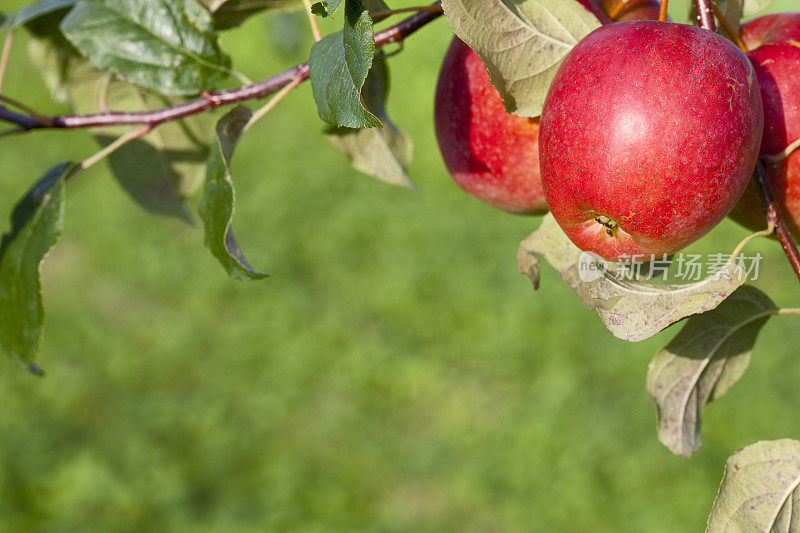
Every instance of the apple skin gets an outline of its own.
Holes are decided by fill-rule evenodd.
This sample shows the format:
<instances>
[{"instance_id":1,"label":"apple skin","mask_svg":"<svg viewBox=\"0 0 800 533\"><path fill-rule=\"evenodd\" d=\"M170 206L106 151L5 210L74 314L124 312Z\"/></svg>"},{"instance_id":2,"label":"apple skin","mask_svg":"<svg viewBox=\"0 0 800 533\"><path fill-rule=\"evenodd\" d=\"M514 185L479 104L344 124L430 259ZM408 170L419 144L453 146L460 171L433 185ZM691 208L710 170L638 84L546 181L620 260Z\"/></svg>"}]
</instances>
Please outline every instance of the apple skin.
<instances>
[{"instance_id":1,"label":"apple skin","mask_svg":"<svg viewBox=\"0 0 800 533\"><path fill-rule=\"evenodd\" d=\"M549 90L540 121L540 158L543 186L552 214L575 245L610 260L674 253L707 233L729 213L744 191L757 161L763 126L761 99L755 73L746 56L733 43L714 33L693 26L654 21L630 21L604 25L581 40L563 61Z\"/></svg>"},{"instance_id":2,"label":"apple skin","mask_svg":"<svg viewBox=\"0 0 800 533\"><path fill-rule=\"evenodd\" d=\"M782 153L789 144L800 138L800 13L777 13L756 18L742 25L741 30L743 40L750 50L747 55L753 64L761 89L765 121L762 151L766 156ZM800 239L800 150L796 150L781 162L766 165L766 176L777 205L795 239ZM732 219L753 230L763 229L766 224L756 183L752 181L740 201L731 214Z\"/></svg>"},{"instance_id":3,"label":"apple skin","mask_svg":"<svg viewBox=\"0 0 800 533\"><path fill-rule=\"evenodd\" d=\"M539 127L538 120L510 114L505 110L500 95L492 85L485 67L477 54L455 36L448 50L440 72L435 101L435 124L438 143L446 165L455 182L468 193L488 204L506 211L521 214L542 214L548 210L540 179L538 141ZM660 3L656 0L630 0L619 16L619 20L636 19L658 19ZM618 0L577 0L603 24L612 22L605 11L612 9Z\"/></svg>"},{"instance_id":4,"label":"apple skin","mask_svg":"<svg viewBox=\"0 0 800 533\"><path fill-rule=\"evenodd\" d=\"M539 174L538 120L507 113L500 96L491 83L486 68L476 53L458 38L454 38L445 56L437 86L435 104L435 126L439 146L448 170L456 183L468 193L493 206L510 212L524 214L540 214L548 211Z\"/></svg>"}]
</instances>

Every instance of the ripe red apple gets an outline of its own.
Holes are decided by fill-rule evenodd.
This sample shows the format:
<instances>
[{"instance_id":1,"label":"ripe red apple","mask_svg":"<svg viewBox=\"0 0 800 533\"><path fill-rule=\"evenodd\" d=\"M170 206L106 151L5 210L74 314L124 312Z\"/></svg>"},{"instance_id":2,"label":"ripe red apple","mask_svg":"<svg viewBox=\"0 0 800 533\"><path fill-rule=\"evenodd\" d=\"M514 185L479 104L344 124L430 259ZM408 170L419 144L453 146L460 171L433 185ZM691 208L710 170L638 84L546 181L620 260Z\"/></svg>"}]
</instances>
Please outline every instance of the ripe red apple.
<instances>
[{"instance_id":1,"label":"ripe red apple","mask_svg":"<svg viewBox=\"0 0 800 533\"><path fill-rule=\"evenodd\" d=\"M552 214L576 246L612 260L638 255L673 253L701 237L725 217L743 193L757 161L763 125L761 100L754 70L746 56L733 43L714 33L694 26L653 21L636 21L607 24L587 35L564 59L548 92L540 122L540 155L542 182Z\"/></svg>"},{"instance_id":2,"label":"ripe red apple","mask_svg":"<svg viewBox=\"0 0 800 533\"><path fill-rule=\"evenodd\" d=\"M800 138L800 13L780 13L758 17L741 26L742 38L750 50L747 54L754 66L761 90L764 113L764 133L762 143L762 153L768 156L780 154L793 142ZM767 180L788 227L796 238L800 238L800 150L795 150L785 159L767 165ZM763 229L766 223L755 183L751 183L741 200L731 214L731 218L754 230Z\"/></svg>"},{"instance_id":3,"label":"ripe red apple","mask_svg":"<svg viewBox=\"0 0 800 533\"><path fill-rule=\"evenodd\" d=\"M444 59L437 87L435 106L435 120L437 139L447 167L455 182L473 196L491 205L510 212L528 214L540 214L547 211L539 170L538 120L517 116L506 112L499 94L492 85L485 67L477 54L455 37ZM627 3L619 17L658 18L659 3L654 0L634 0ZM611 22L598 0L579 0L582 5L591 12L603 23ZM604 8L612 9L617 0L602 0Z\"/></svg>"},{"instance_id":4,"label":"ripe red apple","mask_svg":"<svg viewBox=\"0 0 800 533\"><path fill-rule=\"evenodd\" d=\"M440 73L435 100L435 126L440 149L447 167L455 182L467 192L488 204L510 212L530 214L543 213L547 211L539 173L538 136L538 120L519 116L506 112L499 94L490 81L486 68L476 53L458 38L454 38L445 57Z\"/></svg>"}]
</instances>

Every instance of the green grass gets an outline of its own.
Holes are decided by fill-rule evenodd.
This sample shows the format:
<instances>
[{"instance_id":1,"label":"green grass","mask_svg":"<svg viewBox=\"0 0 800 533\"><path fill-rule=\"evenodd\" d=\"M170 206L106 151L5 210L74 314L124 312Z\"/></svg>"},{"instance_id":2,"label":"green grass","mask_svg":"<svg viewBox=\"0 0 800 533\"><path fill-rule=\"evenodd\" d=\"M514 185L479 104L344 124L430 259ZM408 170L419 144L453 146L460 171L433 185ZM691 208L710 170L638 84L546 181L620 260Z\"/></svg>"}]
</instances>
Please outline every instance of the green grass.
<instances>
[{"instance_id":1,"label":"green grass","mask_svg":"<svg viewBox=\"0 0 800 533\"><path fill-rule=\"evenodd\" d=\"M728 454L756 440L800 436L796 319L780 316L766 325L745 378L705 413L703 448L690 460L674 457L656 439L654 409L643 386L648 360L677 330L634 345L614 339L547 266L538 294L516 270L515 247L539 222L494 211L461 192L446 174L433 137L432 104L438 67L451 34L440 20L408 40L404 52L391 60L394 83L389 105L395 121L415 138L416 152L411 172L419 192L393 188L357 174L324 139L306 83L244 137L233 162L239 200L235 220L238 239L252 263L274 275L264 282L231 282L205 248L200 227L148 215L130 201L103 164L69 183L65 233L43 269L47 326L40 361L48 376L37 380L4 361L0 389L0 531L231 531L492 531L695 532L703 529ZM6 213L35 178L57 161L88 156L95 148L87 132L38 132L0 141L0 212ZM265 16L223 38L239 69L256 79L303 60L308 41L291 57L276 55ZM758 284L783 305L798 306L798 284L775 243L758 241L751 247L767 256ZM25 59L23 39L18 40L4 92L50 112L58 112ZM695 249L729 252L746 231L726 221ZM793 0L783 0L772 7L787 9Z\"/></svg>"}]
</instances>

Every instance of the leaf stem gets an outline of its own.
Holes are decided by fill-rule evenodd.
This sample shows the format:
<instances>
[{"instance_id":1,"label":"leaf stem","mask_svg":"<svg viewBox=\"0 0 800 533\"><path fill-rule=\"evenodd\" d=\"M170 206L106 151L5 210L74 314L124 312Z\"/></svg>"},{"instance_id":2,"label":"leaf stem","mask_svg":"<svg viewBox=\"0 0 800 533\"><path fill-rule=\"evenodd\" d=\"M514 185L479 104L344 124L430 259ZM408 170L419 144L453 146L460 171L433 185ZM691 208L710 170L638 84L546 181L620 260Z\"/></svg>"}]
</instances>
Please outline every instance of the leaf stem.
<instances>
[{"instance_id":1,"label":"leaf stem","mask_svg":"<svg viewBox=\"0 0 800 533\"><path fill-rule=\"evenodd\" d=\"M8 32L4 41L2 52L0 54L0 90L1 90L3 82L9 61L11 49L13 44L14 38L14 31L13 29Z\"/></svg>"},{"instance_id":2,"label":"leaf stem","mask_svg":"<svg viewBox=\"0 0 800 533\"><path fill-rule=\"evenodd\" d=\"M304 7L310 24L313 36L315 41L321 41L321 34L318 22L316 16L312 11L311 0L303 0Z\"/></svg>"},{"instance_id":3,"label":"leaf stem","mask_svg":"<svg viewBox=\"0 0 800 533\"><path fill-rule=\"evenodd\" d=\"M299 76L279 91L263 106L254 113L243 128L242 132L246 131L254 124L263 117L270 111L286 96L300 84L303 79Z\"/></svg>"},{"instance_id":4,"label":"leaf stem","mask_svg":"<svg viewBox=\"0 0 800 533\"><path fill-rule=\"evenodd\" d=\"M167 107L148 111L134 112L116 111L88 114L59 115L50 117L20 114L0 105L0 120L14 124L25 130L52 128L74 129L107 126L134 125L145 125L156 127L162 123L179 119L218 107L254 99L264 98L278 91L299 77L301 83L309 77L309 67L307 62L281 72L259 82L225 90L204 92L200 97ZM376 47L400 41L441 16L442 12L438 10L420 12L374 34L374 39ZM5 98L0 95L0 103ZM438 1L431 5L440 5Z\"/></svg>"},{"instance_id":5,"label":"leaf stem","mask_svg":"<svg viewBox=\"0 0 800 533\"><path fill-rule=\"evenodd\" d=\"M143 127L127 132L108 145L90 157L85 159L70 172L64 179L67 180L79 172L89 168L103 159L124 145L133 140L148 134L153 129L152 126L146 125Z\"/></svg>"},{"instance_id":6,"label":"leaf stem","mask_svg":"<svg viewBox=\"0 0 800 533\"><path fill-rule=\"evenodd\" d=\"M717 3L712 1L711 5L714 15L719 22L725 32L726 32L730 35L734 42L742 51L746 53L749 51L741 36L740 32L739 32L731 26L726 18L717 5Z\"/></svg>"},{"instance_id":7,"label":"leaf stem","mask_svg":"<svg viewBox=\"0 0 800 533\"><path fill-rule=\"evenodd\" d=\"M763 154L762 157L766 162L771 163L779 163L788 158L791 153L800 147L800 139L797 139L786 147L784 150L777 154Z\"/></svg>"},{"instance_id":8,"label":"leaf stem","mask_svg":"<svg viewBox=\"0 0 800 533\"><path fill-rule=\"evenodd\" d=\"M768 220L768 225L766 229L752 233L744 238L736 247L732 253L728 261L729 263L733 263L743 248L747 243L755 238L762 236L767 236L773 233L775 229L775 222L771 220Z\"/></svg>"}]
</instances>

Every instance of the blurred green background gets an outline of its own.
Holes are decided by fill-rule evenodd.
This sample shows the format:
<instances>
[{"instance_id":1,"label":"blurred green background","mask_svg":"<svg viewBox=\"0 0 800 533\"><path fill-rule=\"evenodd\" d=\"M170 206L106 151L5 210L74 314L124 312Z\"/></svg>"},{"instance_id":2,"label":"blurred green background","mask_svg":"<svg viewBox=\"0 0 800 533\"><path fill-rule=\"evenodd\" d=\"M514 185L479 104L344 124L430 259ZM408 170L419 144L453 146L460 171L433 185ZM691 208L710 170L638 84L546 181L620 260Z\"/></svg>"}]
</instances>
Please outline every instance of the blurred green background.
<instances>
[{"instance_id":1,"label":"blurred green background","mask_svg":"<svg viewBox=\"0 0 800 533\"><path fill-rule=\"evenodd\" d=\"M441 161L433 134L432 107L438 67L452 33L441 19L408 40L404 52L390 60L394 83L388 107L396 122L415 139L416 151L411 173L419 191L397 189L356 173L323 136L307 82L244 137L233 163L239 201L234 226L250 262L274 275L264 282L231 282L202 244L202 228L147 214L128 198L102 164L69 183L65 233L43 269L47 328L39 362L48 375L38 380L4 360L0 382L0 531L432 531L566 531L695 532L703 530L728 454L757 440L800 436L798 319L778 316L765 326L746 376L704 416L704 447L690 460L674 456L656 440L654 409L643 385L648 361L677 331L677 327L634 345L614 339L547 266L539 293L516 271L515 247L539 222L495 211L468 197L451 182ZM6 213L34 180L57 161L83 158L97 149L88 132L35 132L0 140L0 212ZM298 19L258 16L221 39L240 70L257 80L305 59L310 42L305 35L294 51L275 46L275 32L285 33ZM757 284L783 306L800 305L799 286L775 242L760 241L748 249L766 255ZM25 36L18 38L3 91L51 114L65 110L52 103L25 53ZM727 221L693 249L728 253L747 232ZM788 9L795 0L775 0L772 10ZM3 9L12 10L24 2L3 0ZM676 17L687 8L674 1Z\"/></svg>"}]
</instances>

